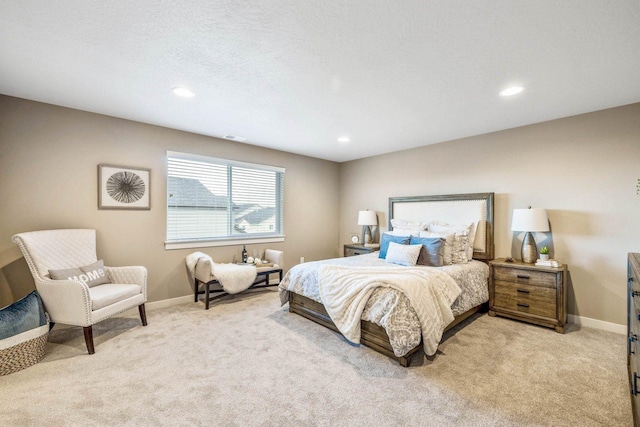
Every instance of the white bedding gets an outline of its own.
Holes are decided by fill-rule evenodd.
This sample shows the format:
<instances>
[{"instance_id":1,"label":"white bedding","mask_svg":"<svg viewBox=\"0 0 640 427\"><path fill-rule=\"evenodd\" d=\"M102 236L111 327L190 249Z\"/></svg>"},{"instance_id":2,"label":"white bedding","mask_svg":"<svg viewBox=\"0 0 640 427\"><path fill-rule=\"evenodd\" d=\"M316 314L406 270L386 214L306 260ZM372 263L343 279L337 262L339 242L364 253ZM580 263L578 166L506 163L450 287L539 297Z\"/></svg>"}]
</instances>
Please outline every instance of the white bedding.
<instances>
[{"instance_id":1,"label":"white bedding","mask_svg":"<svg viewBox=\"0 0 640 427\"><path fill-rule=\"evenodd\" d=\"M372 292L379 287L387 287L399 290L408 298L421 326L424 352L428 355L435 354L444 329L454 318L451 309L451 305L461 292L460 288L450 276L436 269L427 269L415 267L378 268L364 267L352 267L325 265L319 269L319 284L320 294L327 312L342 334L352 342L359 343L361 330L361 315Z\"/></svg>"},{"instance_id":2,"label":"white bedding","mask_svg":"<svg viewBox=\"0 0 640 427\"><path fill-rule=\"evenodd\" d=\"M371 293L362 312L361 319L377 324L384 328L389 336L390 342L396 356L403 356L418 345L422 338L422 328L410 301L404 293L396 289L388 287L377 287ZM371 254L312 262L297 265L288 271L279 286L280 298L283 305L288 301L288 292L294 292L324 304L318 283L319 272L322 266L329 265L393 269L398 267L378 258L378 252ZM443 271L456 282L462 291L451 306L452 314L456 316L476 306L488 301L488 279L489 269L486 264L478 261L472 261L466 264L458 264L436 268L418 266L419 269Z\"/></svg>"}]
</instances>

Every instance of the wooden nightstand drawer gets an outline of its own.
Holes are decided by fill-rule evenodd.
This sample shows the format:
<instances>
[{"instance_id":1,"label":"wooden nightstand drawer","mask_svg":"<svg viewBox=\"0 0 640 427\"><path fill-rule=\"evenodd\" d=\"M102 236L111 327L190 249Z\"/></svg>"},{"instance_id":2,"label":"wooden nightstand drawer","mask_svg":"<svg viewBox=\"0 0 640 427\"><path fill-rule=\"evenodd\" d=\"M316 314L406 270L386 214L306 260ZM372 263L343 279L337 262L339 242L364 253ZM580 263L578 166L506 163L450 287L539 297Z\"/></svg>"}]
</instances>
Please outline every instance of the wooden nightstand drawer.
<instances>
[{"instance_id":1,"label":"wooden nightstand drawer","mask_svg":"<svg viewBox=\"0 0 640 427\"><path fill-rule=\"evenodd\" d=\"M346 257L367 254L379 250L379 246L371 246L349 245L344 245L344 257Z\"/></svg>"},{"instance_id":2,"label":"wooden nightstand drawer","mask_svg":"<svg viewBox=\"0 0 640 427\"><path fill-rule=\"evenodd\" d=\"M556 289L542 286L534 286L526 284L521 284L496 280L495 283L495 307L551 318L556 318Z\"/></svg>"},{"instance_id":3,"label":"wooden nightstand drawer","mask_svg":"<svg viewBox=\"0 0 640 427\"><path fill-rule=\"evenodd\" d=\"M514 261L508 262L504 259L498 259L490 262L491 271L489 283L489 315L506 317L543 326L554 328L558 333L564 333L567 316L567 268L563 265L556 267L545 267Z\"/></svg>"},{"instance_id":4,"label":"wooden nightstand drawer","mask_svg":"<svg viewBox=\"0 0 640 427\"><path fill-rule=\"evenodd\" d=\"M497 267L494 268L494 280L512 282L519 284L533 284L537 286L543 286L556 289L556 274L552 273L515 268Z\"/></svg>"}]
</instances>

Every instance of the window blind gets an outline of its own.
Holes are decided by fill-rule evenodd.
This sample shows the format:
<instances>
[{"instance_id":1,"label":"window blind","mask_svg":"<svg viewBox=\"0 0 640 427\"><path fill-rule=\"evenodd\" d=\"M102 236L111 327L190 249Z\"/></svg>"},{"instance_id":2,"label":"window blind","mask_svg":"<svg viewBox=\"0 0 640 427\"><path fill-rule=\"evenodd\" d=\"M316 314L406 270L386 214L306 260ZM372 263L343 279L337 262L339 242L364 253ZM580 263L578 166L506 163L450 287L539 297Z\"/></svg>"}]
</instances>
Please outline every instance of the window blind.
<instances>
[{"instance_id":1,"label":"window blind","mask_svg":"<svg viewBox=\"0 0 640 427\"><path fill-rule=\"evenodd\" d=\"M167 186L167 243L173 243L242 240L283 235L283 182L285 170L282 168L168 151Z\"/></svg>"}]
</instances>

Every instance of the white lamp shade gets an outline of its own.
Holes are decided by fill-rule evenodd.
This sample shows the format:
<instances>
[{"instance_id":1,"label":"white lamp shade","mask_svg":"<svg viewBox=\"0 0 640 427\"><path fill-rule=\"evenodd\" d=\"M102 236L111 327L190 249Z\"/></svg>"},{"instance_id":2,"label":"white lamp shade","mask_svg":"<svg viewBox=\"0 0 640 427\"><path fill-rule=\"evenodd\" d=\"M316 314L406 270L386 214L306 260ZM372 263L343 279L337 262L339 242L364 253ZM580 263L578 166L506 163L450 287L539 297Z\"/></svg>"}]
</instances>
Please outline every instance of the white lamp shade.
<instances>
[{"instance_id":1,"label":"white lamp shade","mask_svg":"<svg viewBox=\"0 0 640 427\"><path fill-rule=\"evenodd\" d=\"M359 211L358 218L358 225L370 226L377 225L377 215L375 211L371 211L367 210L365 211Z\"/></svg>"},{"instance_id":2,"label":"white lamp shade","mask_svg":"<svg viewBox=\"0 0 640 427\"><path fill-rule=\"evenodd\" d=\"M512 225L511 230L514 231L543 232L549 231L549 223L546 209L533 209L513 209Z\"/></svg>"}]
</instances>

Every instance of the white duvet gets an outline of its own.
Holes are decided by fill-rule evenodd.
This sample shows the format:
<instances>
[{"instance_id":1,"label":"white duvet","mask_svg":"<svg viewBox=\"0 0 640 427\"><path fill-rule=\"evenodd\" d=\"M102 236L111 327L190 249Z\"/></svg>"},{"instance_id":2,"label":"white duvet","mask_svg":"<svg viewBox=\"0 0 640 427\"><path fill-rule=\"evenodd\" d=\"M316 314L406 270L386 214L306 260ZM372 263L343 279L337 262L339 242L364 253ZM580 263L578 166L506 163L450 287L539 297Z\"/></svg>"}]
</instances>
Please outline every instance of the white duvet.
<instances>
[{"instance_id":1,"label":"white duvet","mask_svg":"<svg viewBox=\"0 0 640 427\"><path fill-rule=\"evenodd\" d=\"M435 354L445 328L454 318L451 306L462 290L449 275L434 268L385 267L387 268L355 267L335 265L323 265L318 271L319 292L326 310L342 334L352 342L359 343L361 334L360 323L363 311L371 295L376 288L383 287L393 288L402 292L409 300L417 316L421 326L424 352L428 355Z\"/></svg>"}]
</instances>

